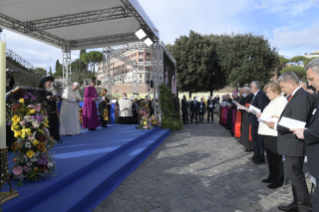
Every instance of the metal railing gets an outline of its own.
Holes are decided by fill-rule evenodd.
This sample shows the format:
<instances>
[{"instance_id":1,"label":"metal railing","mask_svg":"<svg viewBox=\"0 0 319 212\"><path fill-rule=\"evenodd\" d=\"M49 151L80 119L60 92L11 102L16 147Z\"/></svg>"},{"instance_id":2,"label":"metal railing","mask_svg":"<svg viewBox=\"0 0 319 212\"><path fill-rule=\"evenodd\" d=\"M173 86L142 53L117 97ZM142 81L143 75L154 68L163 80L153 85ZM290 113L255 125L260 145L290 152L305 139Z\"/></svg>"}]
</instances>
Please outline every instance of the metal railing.
<instances>
[{"instance_id":1,"label":"metal railing","mask_svg":"<svg viewBox=\"0 0 319 212\"><path fill-rule=\"evenodd\" d=\"M11 59L16 62L20 65L24 67L29 70L31 70L35 69L35 67L23 58L17 54L13 51L9 49L6 49L6 57Z\"/></svg>"}]
</instances>

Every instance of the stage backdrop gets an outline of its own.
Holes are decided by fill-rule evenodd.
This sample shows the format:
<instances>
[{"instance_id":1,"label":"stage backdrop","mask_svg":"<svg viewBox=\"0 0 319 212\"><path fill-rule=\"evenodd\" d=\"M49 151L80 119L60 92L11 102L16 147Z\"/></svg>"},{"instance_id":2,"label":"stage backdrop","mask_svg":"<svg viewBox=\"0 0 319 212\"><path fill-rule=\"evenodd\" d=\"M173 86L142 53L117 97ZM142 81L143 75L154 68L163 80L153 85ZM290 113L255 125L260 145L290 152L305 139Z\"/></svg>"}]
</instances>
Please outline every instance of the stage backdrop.
<instances>
[{"instance_id":1,"label":"stage backdrop","mask_svg":"<svg viewBox=\"0 0 319 212\"><path fill-rule=\"evenodd\" d=\"M165 85L171 87L172 91L172 93L177 94L176 81L177 83L176 76L176 71L174 63L164 54L164 81Z\"/></svg>"}]
</instances>

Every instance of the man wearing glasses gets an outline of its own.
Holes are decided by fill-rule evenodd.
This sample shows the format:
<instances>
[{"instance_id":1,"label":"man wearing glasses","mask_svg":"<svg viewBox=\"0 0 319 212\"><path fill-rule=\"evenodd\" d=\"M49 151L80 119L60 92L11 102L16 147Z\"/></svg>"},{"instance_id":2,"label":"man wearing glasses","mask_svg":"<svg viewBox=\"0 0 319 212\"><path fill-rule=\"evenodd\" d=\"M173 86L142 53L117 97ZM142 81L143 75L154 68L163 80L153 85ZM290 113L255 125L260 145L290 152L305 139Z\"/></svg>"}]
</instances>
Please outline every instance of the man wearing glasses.
<instances>
[{"instance_id":1,"label":"man wearing glasses","mask_svg":"<svg viewBox=\"0 0 319 212\"><path fill-rule=\"evenodd\" d=\"M310 120L307 124L308 128L300 129L293 130L293 132L299 139L303 139L306 144L307 156L310 172L313 177L317 179L317 186L319 181L319 139L319 114L318 116L319 105L315 105L314 110L313 108L312 116ZM308 64L305 68L307 74L309 86L312 86L318 90L319 88L319 58L317 58L308 63Z\"/></svg>"}]
</instances>

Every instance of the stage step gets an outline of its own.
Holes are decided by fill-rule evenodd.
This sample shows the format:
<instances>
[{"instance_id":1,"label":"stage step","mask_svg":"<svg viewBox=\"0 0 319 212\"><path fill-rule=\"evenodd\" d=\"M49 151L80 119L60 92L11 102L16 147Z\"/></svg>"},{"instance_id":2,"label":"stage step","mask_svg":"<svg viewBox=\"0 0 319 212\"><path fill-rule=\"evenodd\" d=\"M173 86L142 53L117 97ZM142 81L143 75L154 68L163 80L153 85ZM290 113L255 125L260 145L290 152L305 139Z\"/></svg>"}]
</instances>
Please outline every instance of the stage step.
<instances>
[{"instance_id":1,"label":"stage step","mask_svg":"<svg viewBox=\"0 0 319 212\"><path fill-rule=\"evenodd\" d=\"M72 211L91 211L107 197L119 184L145 160L148 155L152 153L155 148L170 134L168 130L153 129L127 143L110 153L97 158L77 172L79 176L73 176L67 180L63 178L63 187L55 183L59 188L54 189L50 188L53 192L45 197L39 196L41 192L36 193L25 200L23 205L26 206L23 211L55 212ZM7 209L10 211L20 211L15 209L22 208L17 205ZM25 204L27 200L31 204Z\"/></svg>"}]
</instances>

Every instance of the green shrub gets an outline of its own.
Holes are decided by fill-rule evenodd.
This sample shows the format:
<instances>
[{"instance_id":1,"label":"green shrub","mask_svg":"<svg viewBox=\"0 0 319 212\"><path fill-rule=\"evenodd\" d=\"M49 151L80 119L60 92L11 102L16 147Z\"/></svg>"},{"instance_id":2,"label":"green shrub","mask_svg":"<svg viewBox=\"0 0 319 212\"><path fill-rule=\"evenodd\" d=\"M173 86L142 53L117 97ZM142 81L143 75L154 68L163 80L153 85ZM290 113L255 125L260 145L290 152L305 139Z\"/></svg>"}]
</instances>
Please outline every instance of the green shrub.
<instances>
[{"instance_id":1,"label":"green shrub","mask_svg":"<svg viewBox=\"0 0 319 212\"><path fill-rule=\"evenodd\" d=\"M177 118L178 116L177 112L175 112L175 110L172 98L171 88L166 86L165 84L161 84L160 87L160 101L162 113L162 119L161 128L164 129L170 129L171 131L175 131L180 130L183 128L183 124L181 120Z\"/></svg>"}]
</instances>

